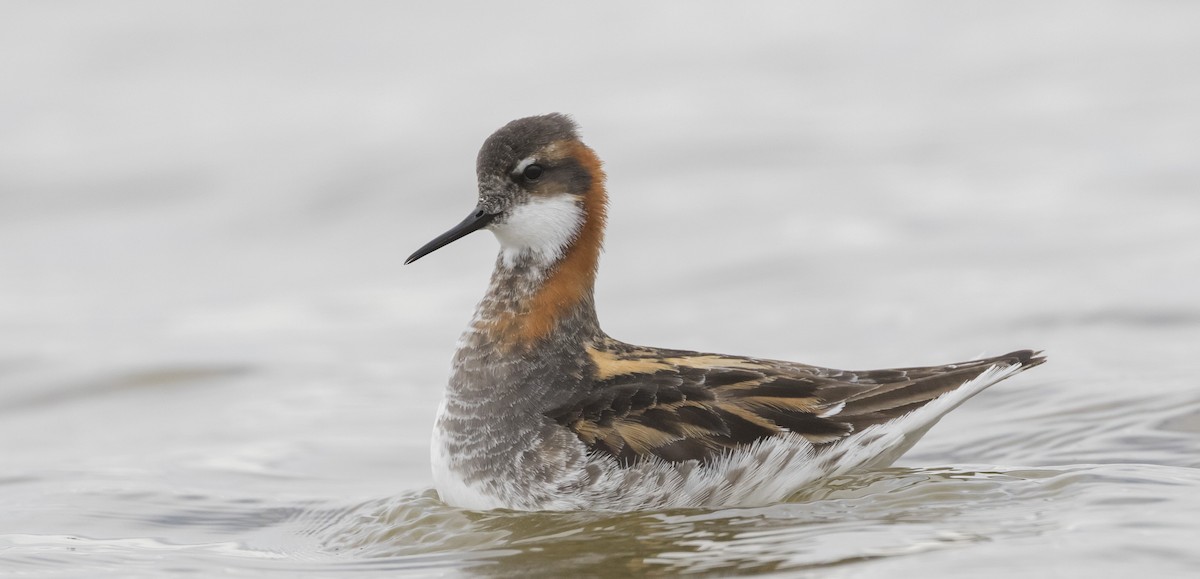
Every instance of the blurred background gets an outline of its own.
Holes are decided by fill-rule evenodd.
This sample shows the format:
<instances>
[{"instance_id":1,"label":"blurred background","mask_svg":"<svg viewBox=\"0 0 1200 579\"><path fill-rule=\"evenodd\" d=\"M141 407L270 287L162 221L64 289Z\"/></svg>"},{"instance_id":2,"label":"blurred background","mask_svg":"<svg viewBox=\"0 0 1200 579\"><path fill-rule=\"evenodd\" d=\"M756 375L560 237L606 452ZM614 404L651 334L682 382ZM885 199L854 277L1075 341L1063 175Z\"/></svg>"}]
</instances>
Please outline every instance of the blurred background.
<instances>
[{"instance_id":1,"label":"blurred background","mask_svg":"<svg viewBox=\"0 0 1200 579\"><path fill-rule=\"evenodd\" d=\"M484 137L513 118L556 111L572 114L609 171L610 227L597 290L599 314L610 335L634 343L781 358L845 368L935 364L1027 347L1047 349L1051 362L955 411L904 464L1012 464L1150 463L1193 472L1200 463L1200 398L1195 389L1200 318L1200 5L1180 2L655 3L5 2L0 25L0 482L0 558L28 573L75 561L61 547L94 539L92 563L155 565L149 545L207 545L234 534L232 551L261 549L290 559L292 535L272 526L315 505L353 511L355 501L429 489L428 436L455 342L484 288L497 247L489 234L477 234L407 268L402 258L458 221L475 205L474 157ZM195 556L193 567L238 565L215 547ZM1196 512L1195 498L1166 509Z\"/></svg>"}]
</instances>

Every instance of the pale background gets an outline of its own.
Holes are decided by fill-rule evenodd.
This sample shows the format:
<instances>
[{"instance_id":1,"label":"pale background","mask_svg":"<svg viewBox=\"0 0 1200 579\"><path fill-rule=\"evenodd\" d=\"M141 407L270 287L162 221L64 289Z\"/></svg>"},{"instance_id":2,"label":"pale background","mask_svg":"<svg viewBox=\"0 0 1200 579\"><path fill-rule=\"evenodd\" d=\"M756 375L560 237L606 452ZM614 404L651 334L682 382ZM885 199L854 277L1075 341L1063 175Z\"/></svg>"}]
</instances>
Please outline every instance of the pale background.
<instances>
[{"instance_id":1,"label":"pale background","mask_svg":"<svg viewBox=\"0 0 1200 579\"><path fill-rule=\"evenodd\" d=\"M1047 349L1051 362L970 402L933 431L902 464L1035 466L1134 463L1184 486L1157 510L1139 507L1153 533L1106 507L1131 492L1123 482L1091 489L1088 523L1068 517L1021 544L974 528L978 540L922 556L920 532L900 532L884 548L851 531L837 546L847 559L883 557L883 561L836 567L847 576L885 576L913 568L934 576L1023 568L1086 570L1090 576L1195 569L1199 497L1200 196L1200 4L1088 2L979 4L958 2L723 3L7 2L0 13L0 568L45 575L227 569L248 574L326 568L315 511L356 513L354 505L429 489L427 438L455 342L486 282L496 243L482 232L407 267L401 260L474 207L474 155L485 136L512 118L554 111L570 113L606 163L613 205L596 298L605 330L625 341L859 368L940 363L1027 347ZM823 566L828 544L797 537L749 559L788 552L778 568ZM474 547L433 542L419 554L452 559ZM282 567L255 563L264 551L283 559ZM655 562L655 553L633 553L628 561ZM602 538L581 553L604 552Z\"/></svg>"}]
</instances>

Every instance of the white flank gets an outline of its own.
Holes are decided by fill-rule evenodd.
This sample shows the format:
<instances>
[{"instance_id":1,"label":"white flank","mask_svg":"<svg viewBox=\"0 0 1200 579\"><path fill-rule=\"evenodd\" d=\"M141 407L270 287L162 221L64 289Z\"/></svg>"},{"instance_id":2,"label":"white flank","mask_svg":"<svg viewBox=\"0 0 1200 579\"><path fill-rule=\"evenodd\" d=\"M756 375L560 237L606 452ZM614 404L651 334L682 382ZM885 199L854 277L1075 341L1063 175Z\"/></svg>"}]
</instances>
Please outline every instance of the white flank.
<instances>
[{"instance_id":1,"label":"white flank","mask_svg":"<svg viewBox=\"0 0 1200 579\"><path fill-rule=\"evenodd\" d=\"M504 265L511 267L519 257L527 255L545 264L553 263L561 256L564 249L576 236L582 223L583 212L576 197L568 194L561 194L544 197L530 197L526 202L511 209L506 221L488 226L501 244Z\"/></svg>"},{"instance_id":2,"label":"white flank","mask_svg":"<svg viewBox=\"0 0 1200 579\"><path fill-rule=\"evenodd\" d=\"M504 503L465 483L452 467L455 457L451 457L442 438L441 419L446 410L446 401L443 399L438 411L431 441L431 456L432 472L435 486L442 501L450 505L476 510L486 510L506 507Z\"/></svg>"}]
</instances>

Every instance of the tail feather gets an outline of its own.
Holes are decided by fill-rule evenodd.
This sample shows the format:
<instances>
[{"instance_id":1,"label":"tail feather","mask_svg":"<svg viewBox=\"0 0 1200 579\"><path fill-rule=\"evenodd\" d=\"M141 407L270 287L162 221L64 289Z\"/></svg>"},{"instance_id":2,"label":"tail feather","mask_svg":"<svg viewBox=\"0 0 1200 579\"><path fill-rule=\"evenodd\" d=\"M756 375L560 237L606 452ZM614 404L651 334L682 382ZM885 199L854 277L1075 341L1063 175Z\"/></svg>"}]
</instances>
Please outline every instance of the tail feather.
<instances>
[{"instance_id":1,"label":"tail feather","mask_svg":"<svg viewBox=\"0 0 1200 579\"><path fill-rule=\"evenodd\" d=\"M868 395L847 402L837 416L853 426L855 434L827 446L830 460L838 465L839 472L862 467L883 467L889 465L910 448L946 414L986 388L1016 374L1046 361L1039 351L1023 350L1000 356L959 364L936 367L906 369L912 374L920 376L902 387L892 388L876 396Z\"/></svg>"},{"instance_id":2,"label":"tail feather","mask_svg":"<svg viewBox=\"0 0 1200 579\"><path fill-rule=\"evenodd\" d=\"M1045 359L1040 353L1030 350L1022 350L1000 356L951 365L902 369L911 378L906 382L892 382L859 394L846 400L838 416L853 419L856 429L887 422L903 416L948 393L956 390L979 377L988 371L1016 367L1015 373L1043 363Z\"/></svg>"}]
</instances>

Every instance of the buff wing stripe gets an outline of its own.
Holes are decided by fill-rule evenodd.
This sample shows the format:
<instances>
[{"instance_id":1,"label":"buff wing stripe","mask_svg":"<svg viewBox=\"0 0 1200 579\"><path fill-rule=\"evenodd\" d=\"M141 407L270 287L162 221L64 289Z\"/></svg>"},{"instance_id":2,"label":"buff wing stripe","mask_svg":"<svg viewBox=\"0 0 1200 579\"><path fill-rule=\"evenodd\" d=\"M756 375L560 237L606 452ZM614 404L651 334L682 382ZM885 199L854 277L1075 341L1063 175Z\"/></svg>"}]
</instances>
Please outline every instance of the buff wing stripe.
<instances>
[{"instance_id":1,"label":"buff wing stripe","mask_svg":"<svg viewBox=\"0 0 1200 579\"><path fill-rule=\"evenodd\" d=\"M786 432L796 433L818 446L835 441L869 426L893 420L964 384L994 366L1021 365L1028 368L1045 361L1032 350L954 365L855 372L834 370L789 363L689 352L657 350L612 342L588 349L594 382L586 394L571 403L547 412L547 416L573 431L591 450L609 455L626 464L652 456L672 462L692 460L706 462L731 449Z\"/></svg>"}]
</instances>

